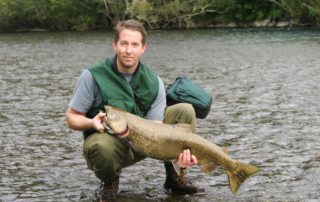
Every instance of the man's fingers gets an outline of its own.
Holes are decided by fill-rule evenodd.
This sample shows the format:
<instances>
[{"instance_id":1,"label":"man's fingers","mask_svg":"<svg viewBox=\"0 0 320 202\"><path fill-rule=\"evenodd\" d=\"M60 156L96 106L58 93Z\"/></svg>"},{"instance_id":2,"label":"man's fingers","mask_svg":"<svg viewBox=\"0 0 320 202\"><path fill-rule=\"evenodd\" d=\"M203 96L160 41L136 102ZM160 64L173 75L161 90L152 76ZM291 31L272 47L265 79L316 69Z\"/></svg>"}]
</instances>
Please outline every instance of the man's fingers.
<instances>
[{"instance_id":1,"label":"man's fingers","mask_svg":"<svg viewBox=\"0 0 320 202\"><path fill-rule=\"evenodd\" d=\"M183 151L182 161L185 166L186 163L186 150Z\"/></svg>"},{"instance_id":2,"label":"man's fingers","mask_svg":"<svg viewBox=\"0 0 320 202\"><path fill-rule=\"evenodd\" d=\"M191 161L190 154L190 150L188 148L186 151L186 161L190 162Z\"/></svg>"},{"instance_id":3,"label":"man's fingers","mask_svg":"<svg viewBox=\"0 0 320 202\"><path fill-rule=\"evenodd\" d=\"M92 120L92 124L93 128L102 133L103 131L104 133L104 127L102 123L102 119L105 115L106 117L106 113L98 113Z\"/></svg>"},{"instance_id":4,"label":"man's fingers","mask_svg":"<svg viewBox=\"0 0 320 202\"><path fill-rule=\"evenodd\" d=\"M193 154L192 157L192 165L196 165L197 164L197 160L195 156Z\"/></svg>"},{"instance_id":5,"label":"man's fingers","mask_svg":"<svg viewBox=\"0 0 320 202\"><path fill-rule=\"evenodd\" d=\"M186 151L185 149L186 156L185 157L186 163L189 163L191 160L190 155L190 151L188 148Z\"/></svg>"},{"instance_id":6,"label":"man's fingers","mask_svg":"<svg viewBox=\"0 0 320 202\"><path fill-rule=\"evenodd\" d=\"M101 118L106 116L106 113L100 113L97 115Z\"/></svg>"},{"instance_id":7,"label":"man's fingers","mask_svg":"<svg viewBox=\"0 0 320 202\"><path fill-rule=\"evenodd\" d=\"M183 154L181 153L180 153L178 162L179 160L181 162L183 159Z\"/></svg>"},{"instance_id":8,"label":"man's fingers","mask_svg":"<svg viewBox=\"0 0 320 202\"><path fill-rule=\"evenodd\" d=\"M192 165L196 165L198 163L196 158L195 156L190 154L190 150L188 149L184 150L183 151L179 156L178 163L181 167L185 167L187 168Z\"/></svg>"}]
</instances>

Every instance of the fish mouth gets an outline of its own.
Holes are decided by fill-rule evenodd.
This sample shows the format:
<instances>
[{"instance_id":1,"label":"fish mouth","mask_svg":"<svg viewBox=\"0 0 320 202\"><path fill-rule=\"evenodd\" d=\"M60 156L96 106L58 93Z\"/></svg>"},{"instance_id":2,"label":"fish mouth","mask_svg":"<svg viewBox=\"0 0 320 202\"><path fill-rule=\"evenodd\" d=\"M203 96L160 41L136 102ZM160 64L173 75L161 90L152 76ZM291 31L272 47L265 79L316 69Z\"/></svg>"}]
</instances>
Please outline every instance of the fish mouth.
<instances>
[{"instance_id":1,"label":"fish mouth","mask_svg":"<svg viewBox=\"0 0 320 202\"><path fill-rule=\"evenodd\" d=\"M129 127L126 118L125 120L122 116L118 116L117 113L113 113L111 108L107 106L105 106L106 114L102 119L102 123L104 128L107 133L114 135L120 138L123 138L128 135L129 131Z\"/></svg>"},{"instance_id":2,"label":"fish mouth","mask_svg":"<svg viewBox=\"0 0 320 202\"><path fill-rule=\"evenodd\" d=\"M103 125L106 131L110 134L115 134L111 128L104 122L103 121Z\"/></svg>"},{"instance_id":3,"label":"fish mouth","mask_svg":"<svg viewBox=\"0 0 320 202\"><path fill-rule=\"evenodd\" d=\"M110 128L104 121L103 124L103 125L106 131L110 134L115 135L120 137L124 137L128 134L129 130L128 124L123 132L119 133L117 133Z\"/></svg>"}]
</instances>

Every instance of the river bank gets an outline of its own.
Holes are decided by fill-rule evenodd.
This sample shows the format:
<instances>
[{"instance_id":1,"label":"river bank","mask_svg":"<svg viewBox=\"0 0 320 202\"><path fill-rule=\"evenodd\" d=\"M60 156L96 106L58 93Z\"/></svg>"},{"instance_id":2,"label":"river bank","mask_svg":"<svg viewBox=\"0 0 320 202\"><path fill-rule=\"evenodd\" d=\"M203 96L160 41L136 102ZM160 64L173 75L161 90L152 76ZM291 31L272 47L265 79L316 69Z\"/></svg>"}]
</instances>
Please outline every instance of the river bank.
<instances>
[{"instance_id":1,"label":"river bank","mask_svg":"<svg viewBox=\"0 0 320 202\"><path fill-rule=\"evenodd\" d=\"M285 27L289 28L296 27L320 27L320 25L314 26L310 23L302 23L298 20L286 21L280 21L278 22L270 20L270 18L267 19L262 21L249 22L245 23L226 22L222 22L219 18L215 18L214 20L208 21L202 21L194 22L194 26L187 28L190 29L195 29L218 28L278 28ZM13 30L8 31L11 32L39 32L60 31L71 31L70 29L66 29L54 30L38 28L19 28L21 29ZM102 25L101 26L89 27L83 27L72 31L79 31L100 30L108 30L113 28L106 27ZM174 26L170 28L163 28L163 30L174 29L179 29L179 27L178 26ZM162 30L160 29L151 29L147 27L145 28L148 30ZM0 28L0 33L4 33L7 31L2 31Z\"/></svg>"},{"instance_id":2,"label":"river bank","mask_svg":"<svg viewBox=\"0 0 320 202\"><path fill-rule=\"evenodd\" d=\"M33 0L0 0L0 32L18 32L61 31L107 30L113 28L118 21L122 21L128 19L135 19L140 21L148 30L181 29L214 28L228 28L281 27L293 27L320 26L320 2L317 0L312 0L305 2L302 0L283 0L279 1L273 0L256 1L246 0L145 0L126 1L122 0L117 1L105 0L88 1L68 0L47 0L38 2Z\"/></svg>"}]
</instances>

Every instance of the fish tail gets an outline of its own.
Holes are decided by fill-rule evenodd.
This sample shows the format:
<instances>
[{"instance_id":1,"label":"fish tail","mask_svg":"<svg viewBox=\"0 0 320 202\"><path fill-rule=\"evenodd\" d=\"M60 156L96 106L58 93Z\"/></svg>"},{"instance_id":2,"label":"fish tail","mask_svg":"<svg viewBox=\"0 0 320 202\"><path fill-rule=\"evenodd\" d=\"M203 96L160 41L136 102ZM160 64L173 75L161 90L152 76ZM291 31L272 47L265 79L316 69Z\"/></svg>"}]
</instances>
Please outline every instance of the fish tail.
<instances>
[{"instance_id":1,"label":"fish tail","mask_svg":"<svg viewBox=\"0 0 320 202\"><path fill-rule=\"evenodd\" d=\"M226 172L228 176L230 187L234 195L236 194L240 187L243 182L252 175L256 174L256 173L260 172L260 169L254 166L248 165L242 163L238 163L235 170L227 170L226 168Z\"/></svg>"}]
</instances>

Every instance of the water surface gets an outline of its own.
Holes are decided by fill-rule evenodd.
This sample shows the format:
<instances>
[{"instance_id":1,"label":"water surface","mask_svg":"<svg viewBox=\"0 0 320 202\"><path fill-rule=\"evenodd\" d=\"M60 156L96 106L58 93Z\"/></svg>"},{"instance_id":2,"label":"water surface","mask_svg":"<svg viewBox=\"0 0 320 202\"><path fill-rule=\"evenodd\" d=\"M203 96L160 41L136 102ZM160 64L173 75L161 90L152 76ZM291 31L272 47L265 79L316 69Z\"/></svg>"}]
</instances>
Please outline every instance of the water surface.
<instances>
[{"instance_id":1,"label":"water surface","mask_svg":"<svg viewBox=\"0 0 320 202\"><path fill-rule=\"evenodd\" d=\"M198 167L194 166L188 169L188 178L195 184L200 184L208 190L206 196L194 197L173 193L163 188L165 173L161 160L147 159L125 170L121 176L118 200L122 202L131 201L320 201L320 195L320 106L319 102L320 60L320 29L221 29L149 31L147 41L147 48L141 59L163 79L166 86L179 76L187 76L213 96L213 103L207 119L197 119L197 134L229 150L229 155L239 161L257 166L262 169L260 173L248 179L241 187L237 195L232 195L225 172L222 167L210 174L202 173ZM82 155L82 133L67 128L65 116L79 73L83 69L114 54L112 43L114 35L112 31L90 31L86 32L64 32L0 34L0 164L0 201L94 201L100 182L87 167Z\"/></svg>"}]
</instances>

